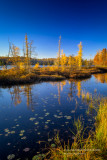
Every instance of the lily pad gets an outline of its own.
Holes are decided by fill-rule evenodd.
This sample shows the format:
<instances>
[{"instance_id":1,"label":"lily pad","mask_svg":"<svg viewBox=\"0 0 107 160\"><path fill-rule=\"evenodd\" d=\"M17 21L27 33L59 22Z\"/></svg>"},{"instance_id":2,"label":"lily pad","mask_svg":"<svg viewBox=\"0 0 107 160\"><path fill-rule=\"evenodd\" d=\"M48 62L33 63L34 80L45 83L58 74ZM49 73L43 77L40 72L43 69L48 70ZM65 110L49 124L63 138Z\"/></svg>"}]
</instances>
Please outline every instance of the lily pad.
<instances>
[{"instance_id":1,"label":"lily pad","mask_svg":"<svg viewBox=\"0 0 107 160\"><path fill-rule=\"evenodd\" d=\"M67 116L66 119L71 119L71 116Z\"/></svg>"},{"instance_id":2,"label":"lily pad","mask_svg":"<svg viewBox=\"0 0 107 160\"><path fill-rule=\"evenodd\" d=\"M26 136L25 136L20 139L26 139Z\"/></svg>"},{"instance_id":3,"label":"lily pad","mask_svg":"<svg viewBox=\"0 0 107 160\"><path fill-rule=\"evenodd\" d=\"M25 131L26 130L21 130L20 133L24 133Z\"/></svg>"},{"instance_id":4,"label":"lily pad","mask_svg":"<svg viewBox=\"0 0 107 160\"><path fill-rule=\"evenodd\" d=\"M38 125L39 123L40 122L35 122L35 125Z\"/></svg>"},{"instance_id":5,"label":"lily pad","mask_svg":"<svg viewBox=\"0 0 107 160\"><path fill-rule=\"evenodd\" d=\"M15 156L14 154L13 154L11 154L6 157L8 158L6 159L11 160L16 157Z\"/></svg>"},{"instance_id":6,"label":"lily pad","mask_svg":"<svg viewBox=\"0 0 107 160\"><path fill-rule=\"evenodd\" d=\"M32 121L36 120L34 119L37 119L32 117L28 120Z\"/></svg>"},{"instance_id":7,"label":"lily pad","mask_svg":"<svg viewBox=\"0 0 107 160\"><path fill-rule=\"evenodd\" d=\"M12 134L13 134L16 132L14 131L9 132Z\"/></svg>"},{"instance_id":8,"label":"lily pad","mask_svg":"<svg viewBox=\"0 0 107 160\"><path fill-rule=\"evenodd\" d=\"M24 152L28 152L30 149L31 148L27 148L23 149Z\"/></svg>"}]
</instances>

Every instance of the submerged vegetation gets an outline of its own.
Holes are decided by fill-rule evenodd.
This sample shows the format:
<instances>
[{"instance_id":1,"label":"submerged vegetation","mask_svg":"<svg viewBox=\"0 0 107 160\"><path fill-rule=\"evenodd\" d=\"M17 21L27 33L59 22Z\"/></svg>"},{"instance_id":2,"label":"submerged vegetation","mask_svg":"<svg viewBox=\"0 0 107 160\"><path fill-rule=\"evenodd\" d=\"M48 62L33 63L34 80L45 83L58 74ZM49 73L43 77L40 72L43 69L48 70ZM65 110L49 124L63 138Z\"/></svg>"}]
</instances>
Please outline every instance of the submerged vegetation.
<instances>
[{"instance_id":1,"label":"submerged vegetation","mask_svg":"<svg viewBox=\"0 0 107 160\"><path fill-rule=\"evenodd\" d=\"M70 146L70 142L69 139L67 144L64 143L62 146L62 144L58 133L55 137L55 144L52 144L49 148L49 150L47 154L38 155L33 157L33 160L37 160L35 159L38 158L38 160L41 160L44 156L44 159L61 160L93 160L93 159L97 160L97 159L101 160L105 160L107 155L107 99L105 98L103 98L97 107L97 114L95 118L96 120L95 127L95 131L91 130L90 131L88 135L89 136L85 138L84 135L85 129L83 129L83 124L81 120L81 119L78 118L78 120L73 122L76 128L76 132L73 143ZM93 107L94 109L94 106Z\"/></svg>"}]
</instances>

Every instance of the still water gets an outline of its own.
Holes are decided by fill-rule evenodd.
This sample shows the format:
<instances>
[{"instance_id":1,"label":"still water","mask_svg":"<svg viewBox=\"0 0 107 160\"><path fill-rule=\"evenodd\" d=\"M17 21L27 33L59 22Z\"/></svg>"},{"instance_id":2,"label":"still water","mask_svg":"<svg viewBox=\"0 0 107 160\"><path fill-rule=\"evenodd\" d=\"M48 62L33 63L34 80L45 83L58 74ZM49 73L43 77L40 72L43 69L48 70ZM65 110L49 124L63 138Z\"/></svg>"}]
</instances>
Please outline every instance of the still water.
<instances>
[{"instance_id":1,"label":"still water","mask_svg":"<svg viewBox=\"0 0 107 160\"><path fill-rule=\"evenodd\" d=\"M94 112L87 115L88 107L88 101L82 97L82 93L87 94L92 97L107 97L107 73L105 74L98 74L94 75L89 79L81 81L70 81L50 82L46 82L37 84L18 86L0 88L0 160L4 160L9 159L9 154L12 159L19 160L31 160L33 156L39 152L44 152L45 145L50 146L48 145L54 143L53 139L57 132L59 132L60 139L65 142L69 139L72 143L74 136L71 131L74 127L73 126L74 121L81 117L82 122L84 123L84 127L88 126L89 128L92 127L95 121L94 116Z\"/></svg>"},{"instance_id":2,"label":"still water","mask_svg":"<svg viewBox=\"0 0 107 160\"><path fill-rule=\"evenodd\" d=\"M14 68L12 67L16 67L13 65L9 65L5 66L0 66L0 70L9 69ZM31 67L34 67L36 65L31 65ZM39 65L39 67L43 67L43 65ZM45 66L47 66L46 64Z\"/></svg>"}]
</instances>

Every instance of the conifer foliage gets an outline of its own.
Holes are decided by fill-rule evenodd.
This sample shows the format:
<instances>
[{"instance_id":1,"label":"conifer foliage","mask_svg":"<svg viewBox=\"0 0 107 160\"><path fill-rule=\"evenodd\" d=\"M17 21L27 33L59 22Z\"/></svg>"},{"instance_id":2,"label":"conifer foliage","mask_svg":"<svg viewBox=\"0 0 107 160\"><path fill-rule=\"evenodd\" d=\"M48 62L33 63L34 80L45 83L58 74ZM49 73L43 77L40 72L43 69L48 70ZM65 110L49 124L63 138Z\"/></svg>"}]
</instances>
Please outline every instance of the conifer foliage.
<instances>
[{"instance_id":1,"label":"conifer foliage","mask_svg":"<svg viewBox=\"0 0 107 160\"><path fill-rule=\"evenodd\" d=\"M98 51L94 58L94 64L96 65L107 66L107 49L105 47L102 51Z\"/></svg>"},{"instance_id":2,"label":"conifer foliage","mask_svg":"<svg viewBox=\"0 0 107 160\"><path fill-rule=\"evenodd\" d=\"M82 42L80 42L79 46L78 44L79 49L78 54L78 62L79 70L81 68L82 64Z\"/></svg>"}]
</instances>

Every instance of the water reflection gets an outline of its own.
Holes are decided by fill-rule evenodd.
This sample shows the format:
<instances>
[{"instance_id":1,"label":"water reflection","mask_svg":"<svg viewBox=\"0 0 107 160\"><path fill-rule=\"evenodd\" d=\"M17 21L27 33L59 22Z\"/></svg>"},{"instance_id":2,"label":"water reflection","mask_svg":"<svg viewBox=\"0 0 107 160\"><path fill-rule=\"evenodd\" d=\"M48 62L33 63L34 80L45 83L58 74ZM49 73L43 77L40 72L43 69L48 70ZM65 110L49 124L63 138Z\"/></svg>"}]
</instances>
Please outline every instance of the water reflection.
<instances>
[{"instance_id":1,"label":"water reflection","mask_svg":"<svg viewBox=\"0 0 107 160\"><path fill-rule=\"evenodd\" d=\"M26 101L27 107L33 109L33 96L32 89L32 85L28 85L30 84L23 86L13 86L13 87L9 89L9 91L11 95L11 99L15 106L16 106L22 102L22 96L24 95L26 97Z\"/></svg>"},{"instance_id":2,"label":"water reflection","mask_svg":"<svg viewBox=\"0 0 107 160\"><path fill-rule=\"evenodd\" d=\"M62 81L60 82L50 82L51 85L54 86L56 85L57 86L58 94L58 103L61 104L61 100L60 102L61 96L61 92L63 91L63 87L66 85L67 81Z\"/></svg>"},{"instance_id":3,"label":"water reflection","mask_svg":"<svg viewBox=\"0 0 107 160\"><path fill-rule=\"evenodd\" d=\"M8 154L15 154L15 159L23 160L28 158L29 159L38 152L45 148L46 143L42 143L45 141L51 144L54 143L53 138L58 130L60 135L61 140L68 141L68 138L71 142L75 136L71 133L71 129L73 131L73 121L79 118L77 117L81 117L81 119L84 123L85 127L93 127L94 121L94 111L93 107L97 98L98 101L97 94L99 93L104 96L107 96L106 88L106 84L96 83L94 76L92 78L84 81L70 81L50 82L40 83L31 85L15 86L11 87L10 89L6 88L1 88L2 97L0 97L0 142L2 145L0 149L2 156L0 155L1 160L7 159ZM14 108L10 106L19 106ZM24 152L28 149L28 153ZM12 100L12 105L10 104ZM94 91L96 88L96 92Z\"/></svg>"},{"instance_id":4,"label":"water reflection","mask_svg":"<svg viewBox=\"0 0 107 160\"><path fill-rule=\"evenodd\" d=\"M34 94L32 90L33 89L33 85L27 84L29 85L19 86L13 86L13 87L9 89L9 92L11 96L11 99L13 103L15 106L19 105L22 101L23 100L22 96L24 95L26 98L26 103L27 107L32 109L33 111L35 103L34 102ZM76 86L77 88L77 92L78 90L77 94L80 99L81 91L81 84L80 80L79 82L72 82L64 80L65 81L57 82L51 82L49 83L53 86L57 86L57 96L56 96L58 100L59 105L61 105L61 92L63 92L64 85L65 86L66 86L68 82L70 86L67 96L67 100L70 100L70 102L73 97L73 95L76 91Z\"/></svg>"},{"instance_id":5,"label":"water reflection","mask_svg":"<svg viewBox=\"0 0 107 160\"><path fill-rule=\"evenodd\" d=\"M73 95L76 91L76 83L72 81L69 81L70 87L69 88L68 97L70 101L73 99Z\"/></svg>"},{"instance_id":6,"label":"water reflection","mask_svg":"<svg viewBox=\"0 0 107 160\"><path fill-rule=\"evenodd\" d=\"M21 90L19 86L15 86L11 89L13 90L9 89L10 91L12 101L14 104L16 106L22 102L20 92L21 94Z\"/></svg>"},{"instance_id":7,"label":"water reflection","mask_svg":"<svg viewBox=\"0 0 107 160\"><path fill-rule=\"evenodd\" d=\"M0 87L0 96L2 96L2 92Z\"/></svg>"},{"instance_id":8,"label":"water reflection","mask_svg":"<svg viewBox=\"0 0 107 160\"><path fill-rule=\"evenodd\" d=\"M103 74L94 74L94 76L98 82L105 83L107 83L107 73Z\"/></svg>"},{"instance_id":9,"label":"water reflection","mask_svg":"<svg viewBox=\"0 0 107 160\"><path fill-rule=\"evenodd\" d=\"M77 92L78 90L77 95L80 99L81 91L81 82L79 82L81 81L77 82Z\"/></svg>"},{"instance_id":10,"label":"water reflection","mask_svg":"<svg viewBox=\"0 0 107 160\"><path fill-rule=\"evenodd\" d=\"M64 80L65 81L55 82L49 82L52 86L56 86L57 88L57 95L53 95L57 98L59 105L61 105L61 93L64 93L63 88L69 84L69 87L67 92L68 92L66 96L67 100L70 101L75 97L75 92L76 94L76 96L84 102L84 100L85 98L88 102L89 97L93 97L92 96L88 91L88 93L84 91L84 87L83 89L81 83L84 81L82 80L83 81L78 80L74 81L70 81ZM15 106L19 105L22 101L22 95L23 97L23 94L26 99L26 103L27 107L33 110L36 103L33 101L35 100L34 96L34 92L32 91L33 89L33 85L27 84L28 85L20 86L13 86L13 87L9 89L9 93L11 94L11 99ZM106 83L107 81L107 74L103 75L101 74L97 74L99 75L94 75L97 80L101 82ZM88 80L83 80L86 81ZM35 85L36 87L36 84Z\"/></svg>"},{"instance_id":11,"label":"water reflection","mask_svg":"<svg viewBox=\"0 0 107 160\"><path fill-rule=\"evenodd\" d=\"M51 85L55 86L56 85L57 86L58 94L58 101L60 105L61 103L61 92L63 92L63 87L67 85L68 82L70 86L69 89L69 91L67 97L68 95L67 100L68 98L71 102L71 100L73 97L73 95L76 91L77 89L77 95L80 99L81 91L81 81L80 80L78 81L73 82L75 81L69 81L63 80L65 81L57 82L50 82Z\"/></svg>"}]
</instances>

